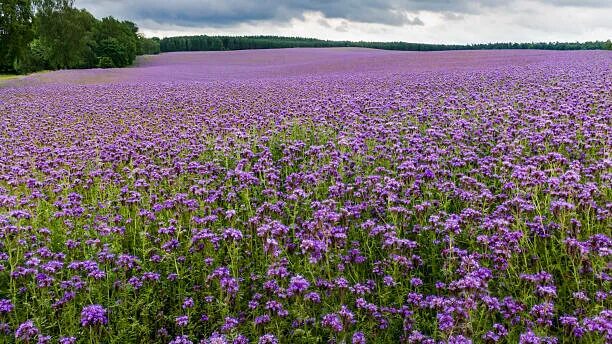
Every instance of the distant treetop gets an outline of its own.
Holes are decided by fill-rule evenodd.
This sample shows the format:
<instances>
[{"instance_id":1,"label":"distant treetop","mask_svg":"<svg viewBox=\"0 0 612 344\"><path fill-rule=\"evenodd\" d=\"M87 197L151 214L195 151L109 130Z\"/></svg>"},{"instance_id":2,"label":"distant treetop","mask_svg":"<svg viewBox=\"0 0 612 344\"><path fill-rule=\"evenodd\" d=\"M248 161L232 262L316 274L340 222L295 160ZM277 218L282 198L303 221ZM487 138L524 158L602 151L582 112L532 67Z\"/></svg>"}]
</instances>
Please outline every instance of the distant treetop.
<instances>
[{"instance_id":1,"label":"distant treetop","mask_svg":"<svg viewBox=\"0 0 612 344\"><path fill-rule=\"evenodd\" d=\"M261 49L306 47L359 47L389 50L418 51L468 50L503 49L532 49L555 50L612 50L612 41L577 42L573 43L569 42L499 43L471 44L465 45L430 44L422 43L395 42L335 41L310 38L270 36L215 36L200 35L196 36L180 36L163 38L160 42L160 52L189 51L209 51L232 50Z\"/></svg>"}]
</instances>

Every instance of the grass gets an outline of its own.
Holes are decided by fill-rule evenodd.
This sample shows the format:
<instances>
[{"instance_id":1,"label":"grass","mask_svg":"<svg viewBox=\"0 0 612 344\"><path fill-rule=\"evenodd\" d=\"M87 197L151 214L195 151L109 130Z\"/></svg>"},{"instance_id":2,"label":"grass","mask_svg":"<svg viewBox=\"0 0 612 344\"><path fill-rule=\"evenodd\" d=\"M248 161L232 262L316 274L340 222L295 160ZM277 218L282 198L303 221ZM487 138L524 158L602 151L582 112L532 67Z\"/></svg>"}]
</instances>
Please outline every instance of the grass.
<instances>
[{"instance_id":1,"label":"grass","mask_svg":"<svg viewBox=\"0 0 612 344\"><path fill-rule=\"evenodd\" d=\"M42 70L44 71L40 71L28 74L0 74L0 84L7 81L19 79L24 78L30 76L44 74L50 72L49 70Z\"/></svg>"},{"instance_id":2,"label":"grass","mask_svg":"<svg viewBox=\"0 0 612 344\"><path fill-rule=\"evenodd\" d=\"M22 75L10 74L0 74L0 81L10 80L22 77Z\"/></svg>"}]
</instances>

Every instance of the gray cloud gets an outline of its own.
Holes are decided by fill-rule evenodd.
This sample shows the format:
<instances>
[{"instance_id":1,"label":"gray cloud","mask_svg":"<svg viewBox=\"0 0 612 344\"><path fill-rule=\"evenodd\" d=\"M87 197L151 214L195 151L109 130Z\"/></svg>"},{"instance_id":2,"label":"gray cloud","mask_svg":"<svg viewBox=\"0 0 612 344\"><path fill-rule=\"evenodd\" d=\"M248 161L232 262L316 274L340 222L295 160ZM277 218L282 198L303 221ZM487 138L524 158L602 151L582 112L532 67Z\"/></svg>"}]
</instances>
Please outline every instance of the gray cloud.
<instances>
[{"instance_id":1,"label":"gray cloud","mask_svg":"<svg viewBox=\"0 0 612 344\"><path fill-rule=\"evenodd\" d=\"M548 40L573 40L608 39L612 36L609 18L612 17L612 2L608 0L374 0L138 0L76 0L76 6L86 8L98 17L109 16L132 20L149 33L162 36L181 34L207 33L226 34L292 34L319 38L423 41L434 42L469 42L514 40L521 41Z\"/></svg>"},{"instance_id":2,"label":"gray cloud","mask_svg":"<svg viewBox=\"0 0 612 344\"><path fill-rule=\"evenodd\" d=\"M311 11L320 12L327 18L345 19L353 22L382 24L394 26L413 25L424 25L419 17L409 16L405 12L416 13L420 11L440 12L450 20L460 18L462 14L476 14L487 8L503 6L515 1L511 0L480 0L476 1L462 0L339 0L335 1L317 0L287 0L283 1L267 0L172 0L77 0L75 5L89 9L99 16L111 15L136 20L148 20L163 24L169 24L183 26L197 26L222 27L251 22L264 21L286 22L295 18L301 18L304 12ZM595 7L611 7L610 0L541 0L535 2L560 6Z\"/></svg>"},{"instance_id":3,"label":"gray cloud","mask_svg":"<svg viewBox=\"0 0 612 344\"><path fill-rule=\"evenodd\" d=\"M554 0L550 1L541 1L547 3L554 5L564 6L581 7L596 7L594 8L610 7L611 5L610 0Z\"/></svg>"},{"instance_id":4,"label":"gray cloud","mask_svg":"<svg viewBox=\"0 0 612 344\"><path fill-rule=\"evenodd\" d=\"M342 21L342 23L334 28L337 32L348 32L349 29L348 22L344 21Z\"/></svg>"},{"instance_id":5,"label":"gray cloud","mask_svg":"<svg viewBox=\"0 0 612 344\"><path fill-rule=\"evenodd\" d=\"M120 0L77 0L76 6L88 8L99 16L112 15L135 20L150 20L158 23L185 26L198 26L221 27L244 23L263 21L285 22L295 18L301 18L304 12L321 12L325 18L345 19L353 22L382 24L392 26L415 25L424 25L419 17L407 15L407 12L415 13L421 11L464 13L476 13L482 8L503 4L507 1L486 0L474 1L460 0L456 1L444 0L344 0L333 1L317 0L312 1L300 0L277 1L271 0L226 0L222 1L208 0L134 0L130 1Z\"/></svg>"},{"instance_id":6,"label":"gray cloud","mask_svg":"<svg viewBox=\"0 0 612 344\"><path fill-rule=\"evenodd\" d=\"M317 23L322 26L327 28L331 28L332 27L328 20L324 19L325 18L321 18L317 20Z\"/></svg>"},{"instance_id":7,"label":"gray cloud","mask_svg":"<svg viewBox=\"0 0 612 344\"><path fill-rule=\"evenodd\" d=\"M452 21L462 20L464 19L464 15L453 12L442 12L442 15L445 20Z\"/></svg>"}]
</instances>

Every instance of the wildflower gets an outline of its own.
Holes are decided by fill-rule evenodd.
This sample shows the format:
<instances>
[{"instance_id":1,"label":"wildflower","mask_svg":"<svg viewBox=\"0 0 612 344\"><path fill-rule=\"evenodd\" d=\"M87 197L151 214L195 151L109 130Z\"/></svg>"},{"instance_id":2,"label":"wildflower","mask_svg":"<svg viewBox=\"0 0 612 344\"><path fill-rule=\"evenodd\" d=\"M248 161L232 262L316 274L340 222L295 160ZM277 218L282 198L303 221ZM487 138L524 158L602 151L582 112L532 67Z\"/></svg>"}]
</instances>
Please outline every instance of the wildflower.
<instances>
[{"instance_id":1,"label":"wildflower","mask_svg":"<svg viewBox=\"0 0 612 344\"><path fill-rule=\"evenodd\" d=\"M4 314L9 313L12 311L13 311L14 307L13 303L8 299L0 299L0 314Z\"/></svg>"},{"instance_id":2,"label":"wildflower","mask_svg":"<svg viewBox=\"0 0 612 344\"><path fill-rule=\"evenodd\" d=\"M224 232L223 234L223 238L227 240L239 241L242 240L243 236L242 232L239 230L232 228L227 228Z\"/></svg>"},{"instance_id":3,"label":"wildflower","mask_svg":"<svg viewBox=\"0 0 612 344\"><path fill-rule=\"evenodd\" d=\"M183 302L182 308L184 309L188 309L194 307L194 300L191 298L185 298Z\"/></svg>"},{"instance_id":4,"label":"wildflower","mask_svg":"<svg viewBox=\"0 0 612 344\"><path fill-rule=\"evenodd\" d=\"M32 320L28 320L23 323L20 324L15 332L15 338L21 340L28 342L35 338L40 332L39 330L34 324Z\"/></svg>"},{"instance_id":5,"label":"wildflower","mask_svg":"<svg viewBox=\"0 0 612 344\"><path fill-rule=\"evenodd\" d=\"M299 294L305 291L309 288L310 284L306 279L299 275L298 275L291 278L287 292L289 296L297 294Z\"/></svg>"},{"instance_id":6,"label":"wildflower","mask_svg":"<svg viewBox=\"0 0 612 344\"><path fill-rule=\"evenodd\" d=\"M321 324L325 327L331 328L334 332L342 332L344 328L340 317L336 314L327 314L323 316L323 318Z\"/></svg>"},{"instance_id":7,"label":"wildflower","mask_svg":"<svg viewBox=\"0 0 612 344\"><path fill-rule=\"evenodd\" d=\"M189 341L189 337L185 335L181 335L174 338L174 339L169 342L169 344L193 344L193 343L190 339Z\"/></svg>"},{"instance_id":8,"label":"wildflower","mask_svg":"<svg viewBox=\"0 0 612 344\"><path fill-rule=\"evenodd\" d=\"M278 341L274 335L270 334L266 334L258 338L258 344L278 344Z\"/></svg>"},{"instance_id":9,"label":"wildflower","mask_svg":"<svg viewBox=\"0 0 612 344\"><path fill-rule=\"evenodd\" d=\"M108 324L108 319L106 314L107 312L105 308L100 305L94 305L96 304L84 307L81 312L81 326L85 327L86 326L102 326Z\"/></svg>"},{"instance_id":10,"label":"wildflower","mask_svg":"<svg viewBox=\"0 0 612 344\"><path fill-rule=\"evenodd\" d=\"M361 332L358 331L353 334L351 342L353 344L366 344L366 339L365 335Z\"/></svg>"},{"instance_id":11,"label":"wildflower","mask_svg":"<svg viewBox=\"0 0 612 344\"><path fill-rule=\"evenodd\" d=\"M310 292L305 295L304 298L306 300L316 304L320 303L321 301L320 295L316 292Z\"/></svg>"},{"instance_id":12,"label":"wildflower","mask_svg":"<svg viewBox=\"0 0 612 344\"><path fill-rule=\"evenodd\" d=\"M176 321L177 326L182 327L187 326L187 325L189 321L189 317L185 315L183 316L179 316L175 318L175 323Z\"/></svg>"},{"instance_id":13,"label":"wildflower","mask_svg":"<svg viewBox=\"0 0 612 344\"><path fill-rule=\"evenodd\" d=\"M77 340L77 338L75 337L63 337L59 339L59 343L62 344L75 344Z\"/></svg>"}]
</instances>

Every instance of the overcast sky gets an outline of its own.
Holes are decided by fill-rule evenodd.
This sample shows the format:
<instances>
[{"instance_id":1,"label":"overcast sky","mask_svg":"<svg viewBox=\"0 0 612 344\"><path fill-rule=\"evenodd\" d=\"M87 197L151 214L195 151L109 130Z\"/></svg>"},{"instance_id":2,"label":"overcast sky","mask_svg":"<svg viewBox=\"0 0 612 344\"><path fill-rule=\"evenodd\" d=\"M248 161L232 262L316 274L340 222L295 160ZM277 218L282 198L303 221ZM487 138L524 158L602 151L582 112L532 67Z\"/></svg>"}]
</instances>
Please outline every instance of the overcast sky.
<instances>
[{"instance_id":1,"label":"overcast sky","mask_svg":"<svg viewBox=\"0 0 612 344\"><path fill-rule=\"evenodd\" d=\"M612 39L612 0L555 0L545 1L481 0L477 1L457 0L345 0L335 1L315 0L311 1L299 0L276 1L264 0L76 0L76 7L85 8L98 17L111 16L134 21L147 36L164 36L203 34L299 36L338 40L396 41L439 43L472 43L510 41L519 42L546 41L579 41Z\"/></svg>"}]
</instances>

